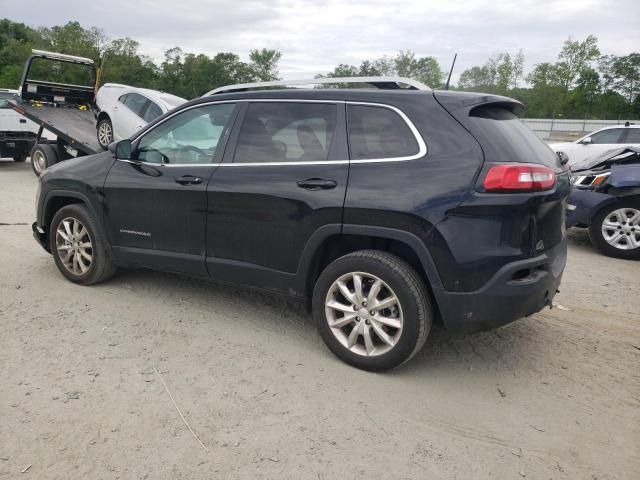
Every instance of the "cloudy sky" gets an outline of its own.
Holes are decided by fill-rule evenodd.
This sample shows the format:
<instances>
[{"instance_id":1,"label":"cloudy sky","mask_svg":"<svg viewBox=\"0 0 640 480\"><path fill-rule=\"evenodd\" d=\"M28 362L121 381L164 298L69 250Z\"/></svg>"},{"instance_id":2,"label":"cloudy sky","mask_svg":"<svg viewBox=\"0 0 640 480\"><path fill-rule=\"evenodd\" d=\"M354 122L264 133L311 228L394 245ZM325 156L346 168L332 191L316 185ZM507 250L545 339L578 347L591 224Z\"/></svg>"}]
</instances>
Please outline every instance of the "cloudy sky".
<instances>
[{"instance_id":1,"label":"cloudy sky","mask_svg":"<svg viewBox=\"0 0 640 480\"><path fill-rule=\"evenodd\" d=\"M84 26L97 26L112 38L128 36L140 41L142 52L156 59L162 58L164 50L178 45L187 52L211 54L221 51L232 51L247 59L249 49L267 47L283 51L280 74L287 79L308 77L329 71L339 63L358 64L362 59L390 55L402 49L436 57L444 69L448 69L454 53L458 52L457 74L467 67L483 63L490 56L499 52L515 52L523 48L526 60L525 70L529 70L535 63L554 60L565 38L583 39L590 33L597 35L602 53L621 55L640 50L640 0L528 0L524 1L478 0L359 0L351 1L317 0L106 0L0 0L0 16L35 26L50 26L77 20Z\"/></svg>"}]
</instances>

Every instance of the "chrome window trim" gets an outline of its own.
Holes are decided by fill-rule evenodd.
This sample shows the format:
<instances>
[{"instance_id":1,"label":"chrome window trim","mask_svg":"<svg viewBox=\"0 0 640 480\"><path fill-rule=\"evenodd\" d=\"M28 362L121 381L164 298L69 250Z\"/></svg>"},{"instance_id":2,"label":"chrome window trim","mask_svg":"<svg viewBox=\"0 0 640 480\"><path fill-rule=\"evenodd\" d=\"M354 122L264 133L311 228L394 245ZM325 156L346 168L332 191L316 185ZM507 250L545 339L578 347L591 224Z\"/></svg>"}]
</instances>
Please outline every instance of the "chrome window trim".
<instances>
[{"instance_id":1,"label":"chrome window trim","mask_svg":"<svg viewBox=\"0 0 640 480\"><path fill-rule=\"evenodd\" d=\"M367 102L321 99L316 100L304 99L279 99L275 98L263 99L251 99L224 100L205 102L194 105L174 113L165 118L151 129L133 138L132 143L136 141L176 115L191 109L216 104L238 103L245 102L262 103L269 102L292 103L323 103L370 106L390 109L400 116L409 128L417 142L419 149L417 153L409 156L399 157L365 159L351 160L347 159L337 160L272 162L217 163L195 164L160 164L141 161L124 160L116 159L128 163L149 165L159 167L182 167L186 166L199 167L209 167L213 166L228 167L269 166L336 165L345 164L384 163L416 160L425 156L427 152L427 147L421 135L413 123L402 110L392 105L372 102Z\"/></svg>"}]
</instances>

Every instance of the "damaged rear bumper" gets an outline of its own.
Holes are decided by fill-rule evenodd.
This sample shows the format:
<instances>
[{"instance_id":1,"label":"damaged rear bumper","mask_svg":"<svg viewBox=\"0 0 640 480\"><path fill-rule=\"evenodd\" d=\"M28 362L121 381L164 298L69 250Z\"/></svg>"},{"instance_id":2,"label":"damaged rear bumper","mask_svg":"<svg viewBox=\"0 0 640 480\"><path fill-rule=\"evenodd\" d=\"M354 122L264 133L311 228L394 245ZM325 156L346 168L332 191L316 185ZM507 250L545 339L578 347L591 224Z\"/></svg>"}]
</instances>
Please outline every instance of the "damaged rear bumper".
<instances>
[{"instance_id":1,"label":"damaged rear bumper","mask_svg":"<svg viewBox=\"0 0 640 480\"><path fill-rule=\"evenodd\" d=\"M476 331L493 329L538 312L546 306L552 306L552 301L559 288L567 256L567 245L565 237L561 243L542 254L535 257L510 263L501 268L485 286L473 292L451 292L440 290L434 290L444 325L447 329L456 333L468 333Z\"/></svg>"}]
</instances>

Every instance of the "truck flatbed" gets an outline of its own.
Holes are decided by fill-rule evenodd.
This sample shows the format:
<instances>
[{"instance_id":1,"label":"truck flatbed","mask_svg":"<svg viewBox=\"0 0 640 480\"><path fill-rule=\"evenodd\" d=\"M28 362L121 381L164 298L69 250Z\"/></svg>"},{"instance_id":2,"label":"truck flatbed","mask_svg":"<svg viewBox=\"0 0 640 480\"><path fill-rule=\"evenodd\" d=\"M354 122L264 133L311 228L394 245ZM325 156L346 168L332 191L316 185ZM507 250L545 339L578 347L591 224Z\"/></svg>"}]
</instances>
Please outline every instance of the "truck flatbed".
<instances>
[{"instance_id":1,"label":"truck flatbed","mask_svg":"<svg viewBox=\"0 0 640 480\"><path fill-rule=\"evenodd\" d=\"M34 103L22 100L10 100L9 103L13 109L47 130L61 138L71 147L87 155L103 151L96 138L96 121L92 110L82 110L76 107L55 107L50 105Z\"/></svg>"}]
</instances>

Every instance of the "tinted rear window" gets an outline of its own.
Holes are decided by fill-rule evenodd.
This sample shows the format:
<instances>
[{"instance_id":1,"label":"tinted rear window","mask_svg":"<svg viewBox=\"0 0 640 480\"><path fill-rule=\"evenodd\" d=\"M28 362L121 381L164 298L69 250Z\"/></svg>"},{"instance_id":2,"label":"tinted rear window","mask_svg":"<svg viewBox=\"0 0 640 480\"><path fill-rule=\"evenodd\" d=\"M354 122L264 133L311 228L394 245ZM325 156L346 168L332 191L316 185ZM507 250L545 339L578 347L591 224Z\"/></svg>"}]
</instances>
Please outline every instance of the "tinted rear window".
<instances>
[{"instance_id":1,"label":"tinted rear window","mask_svg":"<svg viewBox=\"0 0 640 480\"><path fill-rule=\"evenodd\" d=\"M144 114L144 120L149 123L151 122L162 115L162 111L159 106L152 102L150 102Z\"/></svg>"},{"instance_id":2,"label":"tinted rear window","mask_svg":"<svg viewBox=\"0 0 640 480\"><path fill-rule=\"evenodd\" d=\"M485 162L507 162L536 163L543 164L555 169L562 169L555 153L527 127L523 124L515 114L509 110L498 106L486 105L473 108L469 115L469 125L471 132L481 144L485 155Z\"/></svg>"},{"instance_id":3,"label":"tinted rear window","mask_svg":"<svg viewBox=\"0 0 640 480\"><path fill-rule=\"evenodd\" d=\"M366 159L398 158L411 156L419 153L419 147L414 135L403 118L394 111L388 108L371 106L348 105L348 125L350 152L351 159L357 160Z\"/></svg>"}]
</instances>

